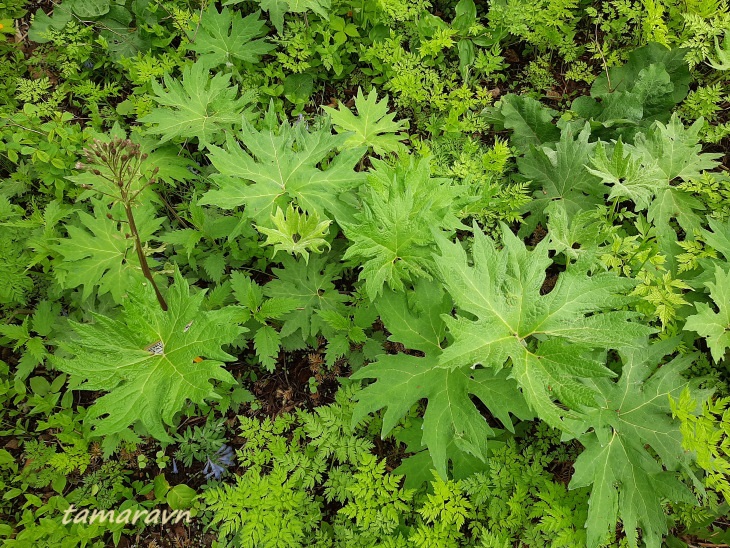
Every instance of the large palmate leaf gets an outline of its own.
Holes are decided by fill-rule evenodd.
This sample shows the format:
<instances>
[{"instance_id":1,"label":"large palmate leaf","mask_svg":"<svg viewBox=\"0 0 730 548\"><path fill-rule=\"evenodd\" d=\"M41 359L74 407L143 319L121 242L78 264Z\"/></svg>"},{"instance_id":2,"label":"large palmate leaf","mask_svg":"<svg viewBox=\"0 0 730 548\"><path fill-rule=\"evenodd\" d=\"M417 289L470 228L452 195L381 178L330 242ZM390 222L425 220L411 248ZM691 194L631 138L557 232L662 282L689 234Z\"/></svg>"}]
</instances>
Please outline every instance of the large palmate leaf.
<instances>
[{"instance_id":1,"label":"large palmate leaf","mask_svg":"<svg viewBox=\"0 0 730 548\"><path fill-rule=\"evenodd\" d=\"M653 163L647 164L636 154L629 152L625 155L623 142L620 138L614 145L610 159L607 154L606 147L603 142L598 142L591 160L592 168L588 167L589 172L599 178L604 182L612 185L608 199L619 198L633 200L637 210L645 210L655 195L669 186L658 167Z\"/></svg>"},{"instance_id":2,"label":"large palmate leaf","mask_svg":"<svg viewBox=\"0 0 730 548\"><path fill-rule=\"evenodd\" d=\"M279 34L283 34L284 24L284 15L287 13L305 13L310 10L325 19L329 19L329 13L331 0L257 0L261 9L267 11L272 22L276 28ZM226 0L223 5L241 4L244 0Z\"/></svg>"},{"instance_id":3,"label":"large palmate leaf","mask_svg":"<svg viewBox=\"0 0 730 548\"><path fill-rule=\"evenodd\" d=\"M229 137L226 150L212 145L209 158L220 173L212 177L219 188L206 193L200 203L213 204L224 209L245 206L244 214L262 226L273 228L271 217L277 206L284 209L293 199L300 208L309 213L316 213L323 220L333 217L337 220L349 219L353 212L352 207L342 198L363 182L365 174L353 170L365 151L364 147L345 150L333 158L325 170L321 163L348 139L349 134L333 135L328 125L310 132L304 124L291 125L286 121L277 129L270 127L257 131L247 121L239 136L247 151L233 137Z\"/></svg>"},{"instance_id":4,"label":"large palmate leaf","mask_svg":"<svg viewBox=\"0 0 730 548\"><path fill-rule=\"evenodd\" d=\"M717 159L723 155L719 153L702 153L702 146L699 142L700 138L700 132L704 125L704 121L701 117L686 129L676 112L667 124L657 122L645 133L637 134L635 141L635 148L644 158L648 165L655 163L661 171L668 183L678 178L686 181L701 174L703 170L711 170L718 166Z\"/></svg>"},{"instance_id":5,"label":"large palmate leaf","mask_svg":"<svg viewBox=\"0 0 730 548\"><path fill-rule=\"evenodd\" d=\"M625 292L634 286L634 282L605 272L587 275L585 265L573 263L560 275L552 291L546 295L540 294L546 270L553 262L548 256L549 238L544 238L532 252L503 224L503 248L498 251L494 241L476 228L471 263L461 244L440 239L441 255L436 262L445 286L458 308L458 317L446 319L454 341L439 357L439 366L450 370L479 364L500 372L509 357L512 364L509 376L516 379L528 403L547 424L571 430L561 419L575 415L554 403L556 398L575 411L593 405L594 393L581 379L614 375L591 350L630 347L643 344L640 339L654 330L632 321L636 314L615 310L626 303Z\"/></svg>"},{"instance_id":6,"label":"large palmate leaf","mask_svg":"<svg viewBox=\"0 0 730 548\"><path fill-rule=\"evenodd\" d=\"M130 291L130 297L118 319L93 313L94 323L70 323L78 338L61 345L71 357L56 357L54 362L59 369L70 374L74 387L82 390L107 392L89 408L87 417L95 427L95 433L102 436L118 434L139 421L158 440L172 441L164 425L173 425L175 414L184 410L188 400L198 405L207 400L221 398L214 391L213 380L229 383L235 382L233 376L223 368L220 363L234 358L221 350L221 346L232 342L242 330L233 320L232 314L225 310L210 312L201 311L205 291L191 295L189 285L180 274L175 273L175 282L166 293L168 311L162 311L149 284L137 284L138 291Z\"/></svg>"},{"instance_id":7,"label":"large palmate leaf","mask_svg":"<svg viewBox=\"0 0 730 548\"><path fill-rule=\"evenodd\" d=\"M403 151L405 146L400 142L404 137L397 133L408 127L408 121L394 121L395 113L388 114L388 95L378 103L376 90L372 89L366 99L363 95L362 89L358 88L355 104L357 111L357 115L353 114L348 108L341 104L338 109L326 106L322 107L330 116L337 133L344 131L352 133L349 139L345 142L344 146L349 148L363 146L370 147L377 155L384 155L388 153Z\"/></svg>"},{"instance_id":8,"label":"large palmate leaf","mask_svg":"<svg viewBox=\"0 0 730 548\"><path fill-rule=\"evenodd\" d=\"M495 433L469 397L479 399L505 427L513 430L510 413L520 418L530 418L530 413L514 381L508 378L505 370L498 372L493 369L475 369L466 365L457 369L445 369L438 366L441 349L445 344L446 327L441 316L451 311L451 301L437 282L424 282L418 284L408 299L407 294L388 291L378 300L376 305L386 328L391 332L390 340L401 343L408 348L425 352L425 358L402 354L381 356L376 362L361 369L353 375L353 379L377 379L374 383L356 394L358 402L353 413L353 424L357 424L368 413L387 408L383 416L382 437L386 436L409 411L413 405L424 399L428 400L423 422L422 444L428 447L434 467L442 477L446 477L448 461L459 458L459 451L485 460L488 440Z\"/></svg>"},{"instance_id":9,"label":"large palmate leaf","mask_svg":"<svg viewBox=\"0 0 730 548\"><path fill-rule=\"evenodd\" d=\"M677 242L677 233L671 222L674 218L686 234L693 235L702 228L703 220L695 211L704 209L703 203L688 193L669 184L677 179L684 181L700 176L703 170L713 170L718 164L717 159L722 155L714 153L701 153L702 147L699 143L699 134L704 122L700 119L687 129L675 113L667 125L657 122L646 132L637 135L632 150L641 155L646 165L655 164L666 184L663 189L658 190L648 209L648 220L654 224L660 249L667 258L670 266L674 266L676 261L675 256L681 252Z\"/></svg>"},{"instance_id":10,"label":"large palmate leaf","mask_svg":"<svg viewBox=\"0 0 730 548\"><path fill-rule=\"evenodd\" d=\"M140 280L142 275L138 259L134 247L134 240L125 236L128 229L124 223L107 217L108 209L100 202L95 202L94 215L78 211L79 225L67 224L68 237L59 240L54 249L64 258L55 265L55 274L62 287L67 288L83 287L82 299L88 299L96 288L96 295L110 293L115 302L120 303L127 288ZM154 208L148 205L134 209L135 217L138 231L142 242L148 241L154 232L161 226L163 219L154 217ZM124 218L122 213L117 212L117 218Z\"/></svg>"},{"instance_id":11,"label":"large palmate leaf","mask_svg":"<svg viewBox=\"0 0 730 548\"><path fill-rule=\"evenodd\" d=\"M337 290L333 282L337 279L339 273L337 264L327 255L313 256L309 261L297 260L286 256L282 261L283 268L273 268L272 272L276 278L264 286L265 295L272 298L276 297L295 300L297 304L295 309L281 317L283 323L280 333L282 338L297 334L307 342L312 342L325 326L325 322L317 311L335 311L346 313L345 303L350 299Z\"/></svg>"},{"instance_id":12,"label":"large palmate leaf","mask_svg":"<svg viewBox=\"0 0 730 548\"><path fill-rule=\"evenodd\" d=\"M604 197L608 192L608 188L602 184L599 178L589 172L586 167L596 143L589 143L590 129L587 124L576 137L571 128L566 128L561 134L559 142L552 148L547 146L532 147L526 155L518 160L519 173L531 181L536 188L532 200L525 208L530 213L524 230L532 231L539 222L545 223L546 211L552 202L561 201L564 205L569 219L579 211L592 208L604 202Z\"/></svg>"},{"instance_id":13,"label":"large palmate leaf","mask_svg":"<svg viewBox=\"0 0 730 548\"><path fill-rule=\"evenodd\" d=\"M164 77L165 88L155 81L152 82L155 103L162 106L153 108L152 112L139 120L153 125L147 131L160 135L163 143L175 138L186 139L197 137L202 147L221 142L229 129L240 127L246 108L252 101L254 94L248 93L239 98L237 86L229 87L231 74L219 74L211 75L208 64L200 61L183 69L181 81L168 75Z\"/></svg>"},{"instance_id":14,"label":"large palmate leaf","mask_svg":"<svg viewBox=\"0 0 730 548\"><path fill-rule=\"evenodd\" d=\"M730 347L730 270L726 270L717 265L715 269L715 281L704 284L709 288L711 299L718 308L718 312L714 312L709 304L700 302L695 303L697 314L688 317L684 329L697 332L700 336L705 337L713 358L717 363L724 358L727 348Z\"/></svg>"},{"instance_id":15,"label":"large palmate leaf","mask_svg":"<svg viewBox=\"0 0 730 548\"><path fill-rule=\"evenodd\" d=\"M210 5L207 11L202 14L200 27L188 33L192 41L188 48L198 53L198 60L212 67L237 61L257 63L263 55L267 54L276 47L272 44L268 43L261 37L266 35L268 29L263 21L259 19L260 12L251 14L244 18L240 13L224 8L219 14L214 5Z\"/></svg>"},{"instance_id":16,"label":"large palmate leaf","mask_svg":"<svg viewBox=\"0 0 730 548\"><path fill-rule=\"evenodd\" d=\"M395 290L403 290L406 283L421 278L430 278L433 267L432 253L436 250L432 231L443 231L450 233L462 226L454 214L466 193L462 186L454 184L453 180L431 178L428 160L415 161L411 158L393 167L379 161L373 161L375 169L370 175L368 188L363 193L363 209L352 218L342 222L343 231L352 244L347 250L343 259L355 258L362 267L360 278L365 284L366 291L371 300L375 299L386 283Z\"/></svg>"},{"instance_id":17,"label":"large palmate leaf","mask_svg":"<svg viewBox=\"0 0 730 548\"><path fill-rule=\"evenodd\" d=\"M592 485L587 522L588 547L602 546L620 518L630 546L638 547L637 529L641 529L643 541L648 548L659 548L668 526L662 505L665 499L678 502L696 502L691 492L680 480L676 471L682 468L691 475L686 466L688 455L683 448L679 422L671 419L670 396L676 400L688 383L680 375L692 362L696 355L685 355L657 368L662 358L676 348L678 340L671 339L625 353L622 377L616 383L604 378L592 381L598 393L597 406L588 413L585 427L588 432L579 438L585 449L574 464L575 472L570 483L570 489ZM659 462L648 449L652 450L660 458Z\"/></svg>"},{"instance_id":18,"label":"large palmate leaf","mask_svg":"<svg viewBox=\"0 0 730 548\"><path fill-rule=\"evenodd\" d=\"M515 147L524 153L528 152L531 146L539 146L555 142L560 139L560 131L552 121L558 113L554 109L549 109L533 98L511 94L509 94L501 99L499 109L489 108L485 111L489 120L502 124L504 128L513 130L511 141Z\"/></svg>"}]
</instances>

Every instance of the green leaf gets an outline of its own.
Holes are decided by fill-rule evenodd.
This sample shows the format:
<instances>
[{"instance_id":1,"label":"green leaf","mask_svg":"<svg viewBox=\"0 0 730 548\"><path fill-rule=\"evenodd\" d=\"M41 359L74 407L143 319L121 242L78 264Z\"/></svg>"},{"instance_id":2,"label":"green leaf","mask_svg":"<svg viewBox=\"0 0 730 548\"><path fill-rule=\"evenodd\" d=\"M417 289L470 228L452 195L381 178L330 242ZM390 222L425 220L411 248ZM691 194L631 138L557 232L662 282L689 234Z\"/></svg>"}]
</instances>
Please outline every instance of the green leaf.
<instances>
[{"instance_id":1,"label":"green leaf","mask_svg":"<svg viewBox=\"0 0 730 548\"><path fill-rule=\"evenodd\" d=\"M366 178L364 173L357 173L353 169L364 153L364 148L346 150L334 157L325 170L318 166L347 139L347 135L332 135L328 126L309 133L303 123L293 126L286 122L282 123L277 133L272 129L256 130L245 120L240 137L249 152L244 151L235 139L229 136L226 150L212 145L209 158L220 173L212 176L219 189L207 191L199 204L213 204L226 210L245 205L244 214L262 226L269 227L276 206L284 208L292 199L303 210L310 214L315 213L321 218L348 219L353 210L343 199Z\"/></svg>"},{"instance_id":2,"label":"green leaf","mask_svg":"<svg viewBox=\"0 0 730 548\"><path fill-rule=\"evenodd\" d=\"M699 135L705 121L701 118L694 122L689 128L685 128L676 112L666 126L660 122L655 122L648 132L637 135L635 141L635 150L643 156L646 165L656 164L663 175L667 183L679 178L685 181L700 176L703 170L712 170L720 164L715 159L722 157L721 153L702 153L702 147L699 143Z\"/></svg>"},{"instance_id":3,"label":"green leaf","mask_svg":"<svg viewBox=\"0 0 730 548\"><path fill-rule=\"evenodd\" d=\"M492 414L507 428L512 430L511 414L522 419L531 418L530 413L513 380L507 378L507 372L465 366L457 370L447 370L437 366L446 326L440 316L451 309L450 300L436 283L421 282L409 295L388 293L378 301L385 327L391 332L390 340L426 352L426 357L420 358L404 354L380 356L377 362L358 370L351 378L356 379L372 378L377 380L356 394L357 403L353 413L352 424L357 424L366 414L388 407L383 415L382 434L383 439L420 399L428 399L419 445L428 446L434 467L445 478L449 459L457 466L471 460L485 461L488 439L496 434L471 400L471 394L487 406ZM421 327L424 331L416 334Z\"/></svg>"},{"instance_id":4,"label":"green leaf","mask_svg":"<svg viewBox=\"0 0 730 548\"><path fill-rule=\"evenodd\" d=\"M184 484L178 484L170 489L166 496L166 501L172 510L183 510L192 507L193 502L197 496L197 492L190 487Z\"/></svg>"},{"instance_id":5,"label":"green leaf","mask_svg":"<svg viewBox=\"0 0 730 548\"><path fill-rule=\"evenodd\" d=\"M284 16L288 9L288 2L285 0L259 0L261 9L267 11L272 22L281 36L283 35L284 21ZM226 5L234 3L240 3L241 0L227 0Z\"/></svg>"},{"instance_id":6,"label":"green leaf","mask_svg":"<svg viewBox=\"0 0 730 548\"><path fill-rule=\"evenodd\" d=\"M714 312L709 304L700 302L694 304L698 313L688 317L683 330L694 331L706 339L714 360L719 363L725 356L726 351L730 344L730 270L726 271L718 265L715 268L715 281L704 284L709 288L712 301L718 309L718 312Z\"/></svg>"},{"instance_id":7,"label":"green leaf","mask_svg":"<svg viewBox=\"0 0 730 548\"><path fill-rule=\"evenodd\" d=\"M712 232L703 229L702 233L704 241L715 250L719 252L725 257L726 261L730 262L730 222L727 221L723 223L715 219L710 218L708 221L709 226Z\"/></svg>"},{"instance_id":8,"label":"green leaf","mask_svg":"<svg viewBox=\"0 0 730 548\"><path fill-rule=\"evenodd\" d=\"M547 147L536 148L532 147L528 153L517 161L520 173L538 187L526 209L530 214L524 230L533 230L537 223L545 221L545 213L552 202L563 202L569 220L580 211L590 209L604 203L604 197L608 190L595 175L591 174L586 167L596 143L589 143L590 128L587 124L574 139L573 128L567 128L563 131L554 149Z\"/></svg>"},{"instance_id":9,"label":"green leaf","mask_svg":"<svg viewBox=\"0 0 730 548\"><path fill-rule=\"evenodd\" d=\"M262 288L245 273L238 271L234 271L231 275L231 286L236 300L250 311L253 312L257 311L264 301Z\"/></svg>"},{"instance_id":10,"label":"green leaf","mask_svg":"<svg viewBox=\"0 0 730 548\"><path fill-rule=\"evenodd\" d=\"M583 379L614 375L591 351L640 346L643 338L655 330L633 322L636 313L615 311L628 301L624 294L634 286L634 282L608 273L586 274L586 265L569 264L549 294L541 295L546 270L553 262L548 256L549 238L544 238L532 252L503 224L503 248L498 251L495 242L476 228L471 263L461 244L440 239L441 255L436 261L442 279L458 310L457 318L446 317L447 325L454 341L440 356L439 366L450 370L480 364L499 372L509 358L512 364L511 377L516 379L528 403L547 424L569 431L574 428L563 422L563 417L574 419L576 415L570 410L581 411L593 404L591 392L582 385ZM552 402L556 398L568 406L568 412Z\"/></svg>"},{"instance_id":11,"label":"green leaf","mask_svg":"<svg viewBox=\"0 0 730 548\"><path fill-rule=\"evenodd\" d=\"M71 10L82 19L96 19L108 13L110 9L110 0L72 0L70 3Z\"/></svg>"},{"instance_id":12,"label":"green leaf","mask_svg":"<svg viewBox=\"0 0 730 548\"><path fill-rule=\"evenodd\" d=\"M337 110L331 107L323 106L323 110L329 114L338 133L347 132L353 133L343 146L349 148L364 146L371 148L375 153L382 156L394 152L401 152L405 150L401 140L404 136L395 134L408 127L407 121L394 121L395 113L388 114L388 95L378 102L376 89L372 89L365 99L359 87L355 102L358 114L354 115L350 110L341 103Z\"/></svg>"},{"instance_id":13,"label":"green leaf","mask_svg":"<svg viewBox=\"0 0 730 548\"><path fill-rule=\"evenodd\" d=\"M552 119L559 113L555 110L547 108L537 101L529 97L510 94L501 99L501 106L499 111L504 128L513 130L511 142L522 152L528 152L532 145L536 147L558 141L560 137L560 130L552 123Z\"/></svg>"},{"instance_id":14,"label":"green leaf","mask_svg":"<svg viewBox=\"0 0 730 548\"><path fill-rule=\"evenodd\" d=\"M227 264L225 254L212 252L205 256L202 262L203 267L207 275L215 282L220 282L225 272Z\"/></svg>"},{"instance_id":15,"label":"green leaf","mask_svg":"<svg viewBox=\"0 0 730 548\"><path fill-rule=\"evenodd\" d=\"M139 120L153 125L147 131L162 136L161 143L175 138L184 139L196 137L202 146L208 147L223 140L227 130L240 127L244 119L246 108L254 97L250 92L239 98L237 86L229 87L231 74L216 74L212 77L209 71L210 66L200 61L183 69L182 80L175 79L166 74L164 78L165 88L155 81L151 81L155 102L161 106L153 108L151 113Z\"/></svg>"},{"instance_id":16,"label":"green leaf","mask_svg":"<svg viewBox=\"0 0 730 548\"><path fill-rule=\"evenodd\" d=\"M652 198L662 190L668 187L668 183L663 178L662 173L655 163L645 165L638 156L629 152L624 156L624 148L623 143L620 138L613 147L613 152L610 160L606 153L606 148L603 142L598 142L591 160L593 168L587 167L588 171L603 181L612 185L608 200L622 198L632 200L639 211L647 208Z\"/></svg>"},{"instance_id":17,"label":"green leaf","mask_svg":"<svg viewBox=\"0 0 730 548\"><path fill-rule=\"evenodd\" d=\"M674 218L686 234L693 235L701 229L704 219L694 211L704 209L703 203L690 194L676 187L670 186L660 191L650 205L647 214L647 218L655 227L659 249L664 254L671 269L674 270L676 263L676 256L682 252L677 242L679 238L671 222Z\"/></svg>"},{"instance_id":18,"label":"green leaf","mask_svg":"<svg viewBox=\"0 0 730 548\"><path fill-rule=\"evenodd\" d=\"M256 332L254 336L254 348L259 359L268 371L273 371L276 366L276 358L279 352L281 342L279 333L273 327L266 325L262 325Z\"/></svg>"},{"instance_id":19,"label":"green leaf","mask_svg":"<svg viewBox=\"0 0 730 548\"><path fill-rule=\"evenodd\" d=\"M298 304L298 300L290 298L273 297L266 300L261 306L258 311L258 315L267 320L272 319L278 319L297 308Z\"/></svg>"},{"instance_id":20,"label":"green leaf","mask_svg":"<svg viewBox=\"0 0 730 548\"><path fill-rule=\"evenodd\" d=\"M304 13L308 11L312 11L316 13L324 19L328 21L331 4L331 0L256 0L259 4L261 9L267 11L272 22L276 28L279 34L283 34L284 26L284 15L287 13ZM244 0L226 0L223 5L241 4Z\"/></svg>"},{"instance_id":21,"label":"green leaf","mask_svg":"<svg viewBox=\"0 0 730 548\"><path fill-rule=\"evenodd\" d=\"M498 372L488 369L471 370L467 368L450 371L437 366L437 359L433 357L420 358L401 354L382 356L378 361L359 370L351 378L355 379L372 378L377 381L356 394L357 404L353 413L353 426L369 413L387 407L383 416L382 437L384 438L411 408L422 399L428 400L423 426L423 442L429 449L435 468L443 478L447 478L448 447L453 441L460 450L485 460L487 451L487 440L496 434L469 398L471 394L488 407L493 414L508 428L512 428L510 412L524 419L529 413L519 398L505 398L505 394L516 394L514 381L508 380L506 371Z\"/></svg>"},{"instance_id":22,"label":"green leaf","mask_svg":"<svg viewBox=\"0 0 730 548\"><path fill-rule=\"evenodd\" d=\"M286 98L293 103L298 104L306 103L310 98L314 88L314 79L312 75L307 73L302 73L298 74L292 74L286 77L283 88L283 93Z\"/></svg>"},{"instance_id":23,"label":"green leaf","mask_svg":"<svg viewBox=\"0 0 730 548\"><path fill-rule=\"evenodd\" d=\"M393 289L403 291L407 282L414 282L419 279L430 279L433 268L432 254L435 250L433 231L453 232L457 228L463 227L454 214L466 192L450 179L434 179L430 177L430 168L428 159L415 160L410 157L401 161L394 168L381 161L372 161L376 171L370 173L369 185L363 193L363 209L351 219L340 223L346 236L352 243L344 255L343 260L356 259L356 264L361 265L360 280L364 281L367 294L371 300L375 299L386 283Z\"/></svg>"},{"instance_id":24,"label":"green leaf","mask_svg":"<svg viewBox=\"0 0 730 548\"><path fill-rule=\"evenodd\" d=\"M718 71L725 71L730 70L730 33L725 29L722 47L718 40L718 36L714 36L715 47L715 51L717 54L717 61L711 59L707 62L712 68Z\"/></svg>"},{"instance_id":25,"label":"green leaf","mask_svg":"<svg viewBox=\"0 0 730 548\"><path fill-rule=\"evenodd\" d=\"M684 99L688 92L691 79L689 68L684 58L686 50L678 49L671 50L660 44L652 43L631 52L627 64L609 70L608 75L600 74L591 88L591 96L606 98L617 92L627 92L635 97L642 107L642 120L664 120L668 119L673 107Z\"/></svg>"},{"instance_id":26,"label":"green leaf","mask_svg":"<svg viewBox=\"0 0 730 548\"><path fill-rule=\"evenodd\" d=\"M300 254L308 262L310 252L320 254L323 246L331 248L330 244L324 239L329 231L330 220L320 221L316 212L309 215L300 212L294 209L293 204L290 203L285 214L278 206L276 212L270 219L276 228L256 227L258 231L268 237L264 245L274 245L274 258L278 251L284 251L295 255Z\"/></svg>"},{"instance_id":27,"label":"green leaf","mask_svg":"<svg viewBox=\"0 0 730 548\"><path fill-rule=\"evenodd\" d=\"M417 350L427 353L437 353L441 351L446 333L446 327L441 316L450 312L452 307L451 299L445 293L442 285L437 281L430 281L420 280L413 291L400 293L390 290L386 291L376 302L375 306L384 324L388 326L391 333L389 340L401 342L407 349Z\"/></svg>"},{"instance_id":28,"label":"green leaf","mask_svg":"<svg viewBox=\"0 0 730 548\"><path fill-rule=\"evenodd\" d=\"M298 13L304 13L308 11L312 11L316 13L326 20L329 19L329 13L331 2L330 0L285 0L288 5L287 12Z\"/></svg>"},{"instance_id":29,"label":"green leaf","mask_svg":"<svg viewBox=\"0 0 730 548\"><path fill-rule=\"evenodd\" d=\"M202 14L200 25L196 30L188 32L191 42L187 47L198 54L198 61L210 67L214 67L224 64L231 64L235 61L241 61L251 63L258 63L262 56L275 49L274 45L266 42L264 38L268 30L263 21L259 19L260 12L253 13L243 18L239 12L223 8L219 14L215 6L211 4L206 12Z\"/></svg>"},{"instance_id":30,"label":"green leaf","mask_svg":"<svg viewBox=\"0 0 730 548\"><path fill-rule=\"evenodd\" d=\"M273 268L272 272L276 278L264 286L264 292L268 297L292 299L297 305L296 309L282 316L283 324L280 332L282 337L292 336L298 333L305 341L310 341L319 334L326 324L317 312L321 310L335 310L346 314L345 304L350 299L337 290L333 282L337 279L338 265L326 255L312 257L309 262L299 261L287 256L282 262L283 268Z\"/></svg>"},{"instance_id":31,"label":"green leaf","mask_svg":"<svg viewBox=\"0 0 730 548\"><path fill-rule=\"evenodd\" d=\"M589 413L585 426L588 432L579 438L585 449L574 463L575 472L569 485L571 489L592 485L587 522L588 546L597 547L607 541L620 517L630 547L637 548L639 528L647 548L659 548L668 526L662 503L666 499L673 502L697 503L691 491L680 481L676 471L681 468L692 477L688 465L688 454L684 451L678 421L671 419L670 397L676 399L688 383L680 376L697 355L685 355L657 368L663 356L677 348L678 339L669 339L650 346L631 350L625 355L622 376L617 383L602 378L592 382L600 394L597 407ZM649 447L659 456L659 463L649 451Z\"/></svg>"},{"instance_id":32,"label":"green leaf","mask_svg":"<svg viewBox=\"0 0 730 548\"><path fill-rule=\"evenodd\" d=\"M74 17L70 3L63 2L53 7L52 17L48 15L42 10L36 10L33 20L28 33L28 38L35 43L46 43L50 41L49 32L51 29L56 30L62 30Z\"/></svg>"},{"instance_id":33,"label":"green leaf","mask_svg":"<svg viewBox=\"0 0 730 548\"><path fill-rule=\"evenodd\" d=\"M110 293L116 303L120 303L124 297L126 289L141 280L142 274L134 247L134 240L126 237L126 224L106 217L107 209L101 202L95 202L95 216L79 211L78 218L81 226L67 225L68 238L61 239L54 248L64 258L55 267L57 277L62 287L71 288L83 286L82 299L85 300L92 296L95 288L98 296ZM148 204L135 209L134 213L138 230L144 244L160 226L164 219L154 217L154 207Z\"/></svg>"},{"instance_id":34,"label":"green leaf","mask_svg":"<svg viewBox=\"0 0 730 548\"><path fill-rule=\"evenodd\" d=\"M169 311L162 311L149 284L136 284L137 291L130 291L130 298L123 303L123 310L117 319L93 313L94 324L70 323L78 338L61 345L71 357L63 358L56 355L53 362L60 370L70 374L77 388L82 390L107 392L88 409L87 420L91 421L96 435L107 436L118 434L139 421L155 439L172 442L172 437L167 434L165 425L173 426L176 414L184 410L188 401L198 404L219 398L211 381L235 384L235 378L222 367L221 361L234 358L221 350L221 346L232 342L243 330L233 322L232 309L204 312L200 310L206 291L200 291L192 295L189 286L180 273L176 271L174 285L169 288L166 295ZM206 358L197 364L194 360L199 357Z\"/></svg>"}]
</instances>

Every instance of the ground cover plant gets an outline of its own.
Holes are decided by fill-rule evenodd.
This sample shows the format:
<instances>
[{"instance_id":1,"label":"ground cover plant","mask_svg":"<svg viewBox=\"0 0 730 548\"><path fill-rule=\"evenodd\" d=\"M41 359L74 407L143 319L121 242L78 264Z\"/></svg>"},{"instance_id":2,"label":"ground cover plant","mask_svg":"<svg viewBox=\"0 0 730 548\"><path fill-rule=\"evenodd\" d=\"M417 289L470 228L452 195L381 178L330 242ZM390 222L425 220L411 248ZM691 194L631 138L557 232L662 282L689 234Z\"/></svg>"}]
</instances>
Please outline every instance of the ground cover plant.
<instances>
[{"instance_id":1,"label":"ground cover plant","mask_svg":"<svg viewBox=\"0 0 730 548\"><path fill-rule=\"evenodd\" d=\"M9 547L483 547L720 547L730 545L730 119L730 10L726 0L489 0L59 0L1 0L0 5L0 459L0 538Z\"/></svg>"}]
</instances>

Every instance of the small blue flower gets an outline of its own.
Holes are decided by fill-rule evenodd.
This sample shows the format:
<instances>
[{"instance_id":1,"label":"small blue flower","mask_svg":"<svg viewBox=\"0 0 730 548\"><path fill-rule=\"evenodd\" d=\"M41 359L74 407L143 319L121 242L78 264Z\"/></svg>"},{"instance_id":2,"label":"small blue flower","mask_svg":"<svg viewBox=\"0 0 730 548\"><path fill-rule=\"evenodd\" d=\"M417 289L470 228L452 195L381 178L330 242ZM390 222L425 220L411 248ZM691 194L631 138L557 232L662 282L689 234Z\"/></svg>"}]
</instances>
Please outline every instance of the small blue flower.
<instances>
[{"instance_id":1,"label":"small blue flower","mask_svg":"<svg viewBox=\"0 0 730 548\"><path fill-rule=\"evenodd\" d=\"M210 479L213 478L218 479L227 472L226 467L231 466L234 462L235 452L230 446L224 445L212 456L208 456L206 464L203 470L206 479Z\"/></svg>"}]
</instances>

